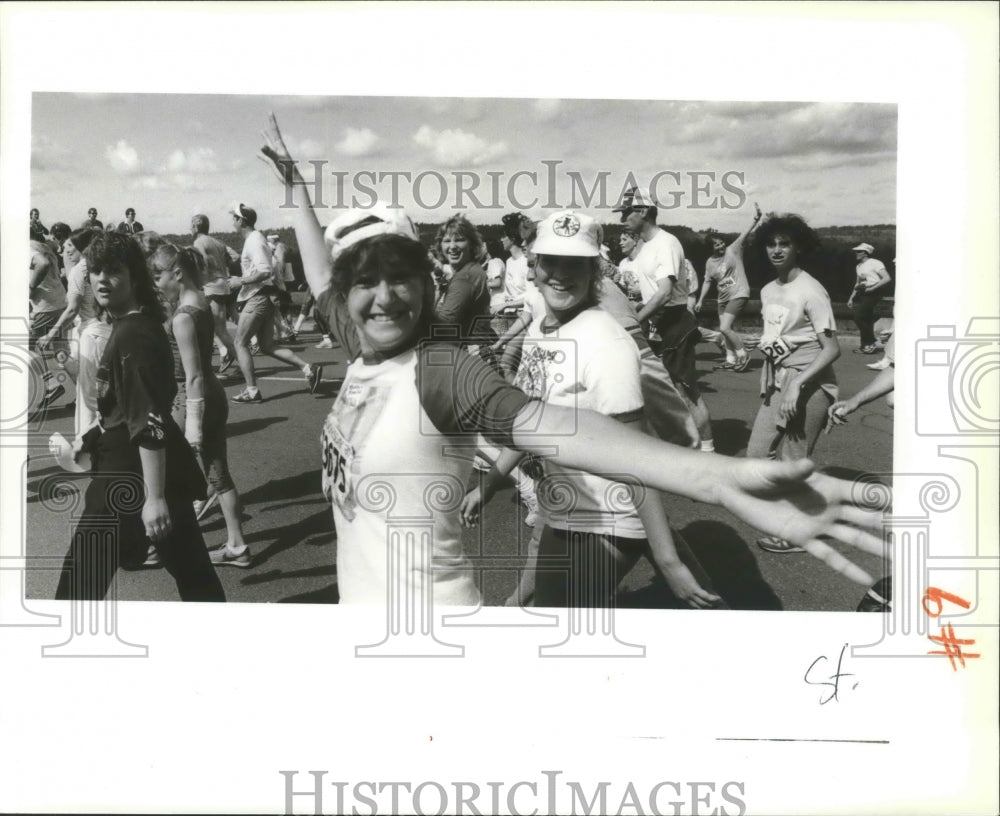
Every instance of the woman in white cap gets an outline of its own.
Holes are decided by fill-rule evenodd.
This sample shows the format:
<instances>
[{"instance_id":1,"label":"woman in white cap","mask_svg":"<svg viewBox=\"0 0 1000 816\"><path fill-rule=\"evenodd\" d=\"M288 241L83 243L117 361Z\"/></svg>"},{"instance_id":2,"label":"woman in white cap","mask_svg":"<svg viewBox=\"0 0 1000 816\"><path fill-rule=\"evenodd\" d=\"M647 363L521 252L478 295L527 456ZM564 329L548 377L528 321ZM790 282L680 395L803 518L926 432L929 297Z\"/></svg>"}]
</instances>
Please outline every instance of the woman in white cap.
<instances>
[{"instance_id":1,"label":"woman in white cap","mask_svg":"<svg viewBox=\"0 0 1000 816\"><path fill-rule=\"evenodd\" d=\"M856 270L857 277L855 286L847 302L847 307L853 309L855 322L859 330L859 347L854 353L867 354L875 354L878 349L874 332L875 308L891 279L883 263L872 257L875 248L866 242L853 247L857 265Z\"/></svg>"},{"instance_id":2,"label":"woman in white cap","mask_svg":"<svg viewBox=\"0 0 1000 816\"><path fill-rule=\"evenodd\" d=\"M862 508L849 483L813 472L811 463L776 463L711 456L669 445L596 412L540 402L508 384L484 362L451 344L426 343L433 318L432 264L410 221L396 209L382 215L369 211L347 213L338 227L332 261L306 192L294 210L295 228L307 278L314 294L333 288L343 296L362 343L362 357L351 365L323 430L323 488L331 500L338 534L338 587L342 601L386 604L389 575L411 587L431 587L434 604L477 605L481 600L469 563L461 550L460 501L452 501L451 489L464 485L471 472L471 459L446 455L449 449L467 447L479 432L499 446L557 451L550 458L561 466L599 473L723 506L759 529L788 536L828 562L850 563L816 537L826 534L867 551L881 553L881 539L861 528L879 529L882 514ZM262 153L273 162L290 196L303 184L272 116ZM555 305L569 305L579 286L565 273L578 261L569 260L547 269ZM408 536L393 535L394 520L415 517L428 520L416 543ZM416 560L400 562L403 547L418 547ZM872 579L855 567L865 583Z\"/></svg>"},{"instance_id":3,"label":"woman in white cap","mask_svg":"<svg viewBox=\"0 0 1000 816\"><path fill-rule=\"evenodd\" d=\"M539 224L534 247L536 258L536 285L544 298L545 308L528 327L515 384L532 397L569 408L593 410L645 431L639 349L631 336L610 313L600 307L602 291L615 285L605 284L600 259L602 229L592 217L573 212L559 212ZM680 559L658 494L625 496L628 486L547 460L539 494L545 526L540 539L534 597L535 606L605 607L612 603L616 586L644 553L663 574L676 598L694 608L709 608L720 600L702 587ZM467 520L473 521L479 510L474 501L463 507ZM499 466L500 473L521 454L514 453ZM488 476L486 491L494 483Z\"/></svg>"}]
</instances>

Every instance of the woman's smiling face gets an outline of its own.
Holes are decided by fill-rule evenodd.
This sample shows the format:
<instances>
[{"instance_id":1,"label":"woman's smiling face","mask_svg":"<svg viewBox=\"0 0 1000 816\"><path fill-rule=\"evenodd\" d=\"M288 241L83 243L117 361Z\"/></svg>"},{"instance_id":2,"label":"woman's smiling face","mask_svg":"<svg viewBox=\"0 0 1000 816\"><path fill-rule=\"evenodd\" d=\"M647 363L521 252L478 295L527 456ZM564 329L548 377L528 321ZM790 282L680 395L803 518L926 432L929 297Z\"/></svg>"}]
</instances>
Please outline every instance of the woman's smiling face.
<instances>
[{"instance_id":1,"label":"woman's smiling face","mask_svg":"<svg viewBox=\"0 0 1000 816\"><path fill-rule=\"evenodd\" d=\"M440 249L446 261L454 270L458 270L472 260L471 246L469 240L456 229L451 229L441 240Z\"/></svg>"},{"instance_id":2,"label":"woman's smiling face","mask_svg":"<svg viewBox=\"0 0 1000 816\"><path fill-rule=\"evenodd\" d=\"M590 294L593 271L593 258L539 255L537 259L535 283L542 294L550 311L556 314L576 309L587 300Z\"/></svg>"},{"instance_id":3,"label":"woman's smiling face","mask_svg":"<svg viewBox=\"0 0 1000 816\"><path fill-rule=\"evenodd\" d=\"M425 288L430 284L414 273L388 269L385 274L361 276L347 293L347 312L360 331L362 343L368 350L384 355L389 355L411 345L421 322L425 298Z\"/></svg>"}]
</instances>

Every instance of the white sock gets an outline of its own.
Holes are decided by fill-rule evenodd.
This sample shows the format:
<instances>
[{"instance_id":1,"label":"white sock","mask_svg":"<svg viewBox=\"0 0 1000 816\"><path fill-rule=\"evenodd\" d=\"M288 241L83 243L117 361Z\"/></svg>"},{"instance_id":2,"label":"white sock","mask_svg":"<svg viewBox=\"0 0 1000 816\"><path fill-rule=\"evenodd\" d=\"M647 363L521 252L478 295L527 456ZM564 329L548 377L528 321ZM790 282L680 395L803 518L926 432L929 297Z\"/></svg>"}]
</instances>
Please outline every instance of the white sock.
<instances>
[{"instance_id":1,"label":"white sock","mask_svg":"<svg viewBox=\"0 0 1000 816\"><path fill-rule=\"evenodd\" d=\"M705 440L702 440L700 444L700 450L703 452L715 452L714 443L714 439L709 439Z\"/></svg>"},{"instance_id":2,"label":"white sock","mask_svg":"<svg viewBox=\"0 0 1000 816\"><path fill-rule=\"evenodd\" d=\"M259 388L256 386L247 386L246 390L250 396L256 396L259 392Z\"/></svg>"}]
</instances>

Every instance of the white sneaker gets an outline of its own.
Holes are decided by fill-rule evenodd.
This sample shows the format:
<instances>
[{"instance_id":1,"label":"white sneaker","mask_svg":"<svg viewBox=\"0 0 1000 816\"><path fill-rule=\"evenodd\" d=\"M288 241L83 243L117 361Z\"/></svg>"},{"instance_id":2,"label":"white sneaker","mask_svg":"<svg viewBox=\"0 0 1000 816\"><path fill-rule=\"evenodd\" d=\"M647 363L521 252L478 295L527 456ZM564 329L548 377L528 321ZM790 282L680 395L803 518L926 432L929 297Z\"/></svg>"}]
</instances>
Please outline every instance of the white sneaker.
<instances>
[{"instance_id":1,"label":"white sneaker","mask_svg":"<svg viewBox=\"0 0 1000 816\"><path fill-rule=\"evenodd\" d=\"M883 357L883 359L875 363L869 364L867 366L869 369L878 371L883 370L890 366L889 358Z\"/></svg>"},{"instance_id":2,"label":"white sneaker","mask_svg":"<svg viewBox=\"0 0 1000 816\"><path fill-rule=\"evenodd\" d=\"M333 344L328 337L324 337L322 341L314 346L314 348L319 349L331 349L334 347Z\"/></svg>"}]
</instances>

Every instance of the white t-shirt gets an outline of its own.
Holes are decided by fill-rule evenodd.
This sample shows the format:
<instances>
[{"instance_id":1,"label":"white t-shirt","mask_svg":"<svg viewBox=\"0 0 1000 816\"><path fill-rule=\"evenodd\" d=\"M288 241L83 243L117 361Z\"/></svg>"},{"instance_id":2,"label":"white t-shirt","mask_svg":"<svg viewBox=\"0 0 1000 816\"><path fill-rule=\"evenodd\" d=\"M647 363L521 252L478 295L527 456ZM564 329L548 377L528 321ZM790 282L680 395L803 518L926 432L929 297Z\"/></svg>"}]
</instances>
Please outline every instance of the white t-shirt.
<instances>
[{"instance_id":1,"label":"white t-shirt","mask_svg":"<svg viewBox=\"0 0 1000 816\"><path fill-rule=\"evenodd\" d=\"M677 238L664 230L657 228L655 235L644 243L634 261L634 271L638 281L643 301L648 302L658 290L662 279L673 277L675 281L671 295L663 307L682 305L686 305L688 292L687 277L684 271L684 254L682 246Z\"/></svg>"},{"instance_id":2,"label":"white t-shirt","mask_svg":"<svg viewBox=\"0 0 1000 816\"><path fill-rule=\"evenodd\" d=\"M775 363L799 361L792 357L797 349L803 347L810 349L815 346L818 354L818 333L827 331L836 332L836 324L829 295L821 284L805 271L801 271L795 279L783 285L777 280L768 283L761 291L763 330L759 345L761 352Z\"/></svg>"},{"instance_id":3,"label":"white t-shirt","mask_svg":"<svg viewBox=\"0 0 1000 816\"><path fill-rule=\"evenodd\" d=\"M515 385L528 395L556 405L592 410L607 415L625 414L643 408L643 400L640 382L639 350L629 334L603 309L595 307L586 310L554 332L546 334L542 330L543 315L537 316L527 331ZM580 471L561 467L547 459L544 464L546 477L540 485L539 506L547 524L554 529L587 531L633 538L646 538L646 533L630 499L610 480Z\"/></svg>"},{"instance_id":4,"label":"white t-shirt","mask_svg":"<svg viewBox=\"0 0 1000 816\"><path fill-rule=\"evenodd\" d=\"M194 238L193 247L202 253L206 263L203 291L205 295L224 296L231 294L228 280L228 258L227 247L221 242L206 234L200 233Z\"/></svg>"},{"instance_id":5,"label":"white t-shirt","mask_svg":"<svg viewBox=\"0 0 1000 816\"><path fill-rule=\"evenodd\" d=\"M266 270L272 275L271 279L266 278L258 282L241 287L237 300L242 302L248 299L262 288L266 286L274 286L275 282L273 278L273 255L264 235L258 230L253 230L246 238L241 255L241 264L243 275L248 276Z\"/></svg>"},{"instance_id":6,"label":"white t-shirt","mask_svg":"<svg viewBox=\"0 0 1000 816\"><path fill-rule=\"evenodd\" d=\"M504 285L505 297L512 302L521 300L524 296L528 283L528 264L527 257L523 255L518 258L512 256L507 260Z\"/></svg>"},{"instance_id":7,"label":"white t-shirt","mask_svg":"<svg viewBox=\"0 0 1000 816\"><path fill-rule=\"evenodd\" d=\"M734 299L749 297L750 290L745 271L742 253L742 242L735 242L727 248L721 257L710 257L706 260L705 269L705 275L707 279L715 281L717 286L717 300L722 304Z\"/></svg>"},{"instance_id":8,"label":"white t-shirt","mask_svg":"<svg viewBox=\"0 0 1000 816\"><path fill-rule=\"evenodd\" d=\"M857 265L857 281L868 287L874 286L880 280L880 273L887 273L884 264L879 260L872 258L868 258Z\"/></svg>"}]
</instances>

